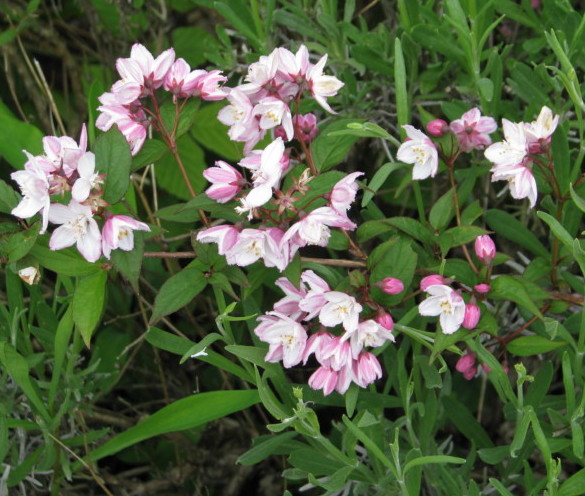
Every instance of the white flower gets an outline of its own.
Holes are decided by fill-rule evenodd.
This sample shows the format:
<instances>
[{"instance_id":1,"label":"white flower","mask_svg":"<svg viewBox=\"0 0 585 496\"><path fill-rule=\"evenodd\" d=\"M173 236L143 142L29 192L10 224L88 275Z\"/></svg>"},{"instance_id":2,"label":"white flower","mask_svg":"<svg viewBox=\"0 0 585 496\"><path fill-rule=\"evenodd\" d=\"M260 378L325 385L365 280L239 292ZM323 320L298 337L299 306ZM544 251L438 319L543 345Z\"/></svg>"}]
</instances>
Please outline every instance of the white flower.
<instances>
[{"instance_id":1,"label":"white flower","mask_svg":"<svg viewBox=\"0 0 585 496\"><path fill-rule=\"evenodd\" d=\"M375 321L370 319L359 324L356 332L351 335L351 346L353 358L356 359L364 347L378 347L383 345L388 340L394 342L395 338L391 331L385 328ZM343 339L347 339L350 336L346 334Z\"/></svg>"},{"instance_id":2,"label":"white flower","mask_svg":"<svg viewBox=\"0 0 585 496\"><path fill-rule=\"evenodd\" d=\"M78 203L72 199L68 206L60 204L52 204L49 214L49 220L53 223L62 225L55 230L52 235L49 242L49 246L51 250L59 250L76 244L78 249L85 259L91 262L95 262L101 255L101 235L97 223L93 218L92 211L90 207Z\"/></svg>"},{"instance_id":3,"label":"white flower","mask_svg":"<svg viewBox=\"0 0 585 496\"><path fill-rule=\"evenodd\" d=\"M449 287L445 285L431 285L425 291L431 296L419 304L419 313L423 316L440 316L440 322L442 330L444 334L451 334L457 331L463 322L465 314L465 303L460 294Z\"/></svg>"},{"instance_id":4,"label":"white flower","mask_svg":"<svg viewBox=\"0 0 585 496\"><path fill-rule=\"evenodd\" d=\"M30 161L26 165L25 170L18 171L11 173L11 178L18 183L23 197L20 203L11 211L12 215L22 218L30 218L38 212L42 211L42 225L41 234L45 232L48 224L48 217L50 204L49 187L50 187L47 175L34 161L34 157L29 156Z\"/></svg>"},{"instance_id":5,"label":"white flower","mask_svg":"<svg viewBox=\"0 0 585 496\"><path fill-rule=\"evenodd\" d=\"M400 145L397 154L397 159L405 163L414 164L413 171L413 180L420 180L435 176L438 169L438 152L433 142L423 133L410 125L402 126L405 130L409 139Z\"/></svg>"},{"instance_id":6,"label":"white flower","mask_svg":"<svg viewBox=\"0 0 585 496\"><path fill-rule=\"evenodd\" d=\"M326 53L317 63L308 69L306 76L307 83L315 100L326 110L331 113L335 113L328 104L325 97L334 96L340 88L345 84L333 76L323 75L323 69L328 57Z\"/></svg>"},{"instance_id":7,"label":"white flower","mask_svg":"<svg viewBox=\"0 0 585 496\"><path fill-rule=\"evenodd\" d=\"M523 161L527 153L527 142L526 135L523 123L514 123L506 119L502 119L503 130L505 141L495 143L491 145L485 150L484 154L486 158L497 166L519 165Z\"/></svg>"},{"instance_id":8,"label":"white flower","mask_svg":"<svg viewBox=\"0 0 585 496\"><path fill-rule=\"evenodd\" d=\"M358 326L359 315L363 307L356 301L354 297L350 296L342 292L330 291L324 294L324 297L327 302L320 311L319 315L319 319L322 324L327 327L333 327L341 323L345 330L350 333L356 330Z\"/></svg>"},{"instance_id":9,"label":"white flower","mask_svg":"<svg viewBox=\"0 0 585 496\"><path fill-rule=\"evenodd\" d=\"M99 174L95 172L95 155L91 152L86 152L78 161L77 169L79 177L74 184L71 191L73 199L79 202L85 201L89 196L91 189L92 189L103 183L103 181Z\"/></svg>"},{"instance_id":10,"label":"white flower","mask_svg":"<svg viewBox=\"0 0 585 496\"><path fill-rule=\"evenodd\" d=\"M530 123L524 123L524 127L527 139L530 143L549 139L556 129L559 119L559 115L554 115L551 109L546 106L544 106L541 110L536 120Z\"/></svg>"}]
</instances>

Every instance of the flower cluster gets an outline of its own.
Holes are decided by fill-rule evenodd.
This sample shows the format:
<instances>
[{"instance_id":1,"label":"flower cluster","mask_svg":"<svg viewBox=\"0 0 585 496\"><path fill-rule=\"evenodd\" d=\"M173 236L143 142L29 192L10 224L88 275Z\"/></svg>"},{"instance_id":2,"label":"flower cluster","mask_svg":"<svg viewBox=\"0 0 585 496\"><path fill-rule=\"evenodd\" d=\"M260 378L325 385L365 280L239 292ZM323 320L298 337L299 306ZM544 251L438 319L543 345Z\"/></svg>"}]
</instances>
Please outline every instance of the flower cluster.
<instances>
[{"instance_id":1,"label":"flower cluster","mask_svg":"<svg viewBox=\"0 0 585 496\"><path fill-rule=\"evenodd\" d=\"M95 171L95 155L87 149L87 134L84 126L78 143L68 136L57 137L49 136L43 138L44 154L35 156L25 151L28 158L23 170L12 173L11 177L20 187L24 199L12 210L12 214L21 218L30 218L40 212L42 219L41 235L46 231L49 222L60 225L52 234L48 245L53 251L76 245L81 254L90 262L98 260L102 253L108 258L113 249L131 250L133 246L133 230L151 231L147 225L124 215L114 215L104 210L107 205L102 198L101 186L104 177ZM51 203L51 197L58 196L62 198L66 195L70 196L69 204ZM94 217L97 214L105 220L101 231Z\"/></svg>"},{"instance_id":2,"label":"flower cluster","mask_svg":"<svg viewBox=\"0 0 585 496\"><path fill-rule=\"evenodd\" d=\"M282 361L285 367L290 368L302 362L306 364L312 354L321 366L309 377L309 385L314 389L321 389L326 396L335 390L342 394L346 392L352 382L364 388L382 375L382 369L376 357L364 348L382 346L387 340L394 341L392 320L388 314L380 313L376 320L370 319L359 321L363 307L354 297L339 291L332 291L326 281L310 270L302 272L300 287L295 287L287 278L279 278L276 283L286 296L274 304L273 310L258 318L259 324L254 331L260 340L269 344L269 349L265 359L269 362ZM341 335L336 335L329 330L342 327ZM307 328L319 328L309 337Z\"/></svg>"},{"instance_id":3,"label":"flower cluster","mask_svg":"<svg viewBox=\"0 0 585 496\"><path fill-rule=\"evenodd\" d=\"M154 91L161 87L172 93L175 102L180 98L199 97L205 100L220 100L227 96L220 85L227 80L219 71L191 70L186 61L180 58L175 60L175 50L169 47L156 58L141 44L133 44L130 58L119 58L115 64L121 79L114 83L110 90L99 97L101 105L98 109L101 113L96 122L96 127L104 131L116 124L131 146L132 154L135 155L141 148L146 138L149 125L154 122L148 117L152 114L145 101L146 97L156 102Z\"/></svg>"},{"instance_id":4,"label":"flower cluster","mask_svg":"<svg viewBox=\"0 0 585 496\"><path fill-rule=\"evenodd\" d=\"M336 77L322 74L327 58L326 54L315 64L310 63L308 49L303 44L295 54L283 47L277 48L267 56L261 56L258 61L250 65L246 79L246 83L231 89L228 96L230 104L220 111L217 119L230 127L228 134L232 140L245 143L244 153L248 153L265 136L266 132L279 126L279 135L289 141L296 137L300 139L307 139L316 127L312 117L292 116L291 103L298 103L303 93L308 92L327 112L334 112L326 101L327 97L334 96L343 85ZM308 125L309 132L305 131Z\"/></svg>"},{"instance_id":5,"label":"flower cluster","mask_svg":"<svg viewBox=\"0 0 585 496\"><path fill-rule=\"evenodd\" d=\"M333 227L354 231L356 224L347 217L347 212L355 198L358 188L356 181L363 173L355 172L346 176L335 184L331 190L315 197L310 194L311 170L306 170L284 190L283 186L284 178L296 165L291 156L293 149L286 147L286 142L295 138L304 145L313 139L317 131L317 120L313 114L293 114L290 103L298 103L306 90L328 111L332 111L324 98L334 95L343 84L334 77L322 74L327 56L322 57L315 65L310 63L307 49L303 45L295 54L280 47L250 66L245 84L229 89L229 104L219 112L218 119L230 127L228 134L232 140L245 142L246 156L239 162L242 172L222 160L203 172L212 185L206 190L207 196L220 203L226 203L234 199L240 202L235 211L249 220L261 220L246 228L243 223L216 226L200 232L196 240L206 243L217 243L219 253L225 255L228 263L245 266L262 259L265 265L283 270L301 247L308 245L327 246ZM251 150L270 128L277 137L262 150Z\"/></svg>"},{"instance_id":6,"label":"flower cluster","mask_svg":"<svg viewBox=\"0 0 585 496\"><path fill-rule=\"evenodd\" d=\"M462 326L467 329L472 329L476 327L479 321L481 314L479 307L473 303L465 303L460 291L456 290L449 286L450 281L439 275L431 275L422 279L420 285L421 291L425 292L430 296L419 304L419 313L423 316L439 316L439 320L442 332L445 334L453 334Z\"/></svg>"},{"instance_id":7,"label":"flower cluster","mask_svg":"<svg viewBox=\"0 0 585 496\"><path fill-rule=\"evenodd\" d=\"M531 207L535 207L537 196L537 186L532 170L537 155L544 154L548 152L552 135L558 125L559 115L554 116L550 108L544 106L537 119L530 123L514 123L502 118L504 141L495 143L485 150L485 157L494 164L491 169L492 181L507 180L509 184L510 192L513 198L518 199L528 198Z\"/></svg>"},{"instance_id":8,"label":"flower cluster","mask_svg":"<svg viewBox=\"0 0 585 496\"><path fill-rule=\"evenodd\" d=\"M550 169L552 165L537 161L538 155L548 154L552 135L558 124L559 116L553 114L551 109L545 106L535 121L528 123L514 123L502 118L504 141L493 143L489 135L497 130L497 122L491 117L482 116L478 108L471 109L449 124L440 118L427 123L427 131L432 136L438 138L450 133L457 138L458 147L452 154L449 160L451 164L460 153L485 149L485 157L494 164L491 169L492 181L508 180L511 196L516 199L529 198L531 208L535 206L537 195L537 186L532 170L534 162L546 169ZM439 164L439 150L434 142L424 133L410 125L403 125L408 137L398 150L397 158L404 163L413 164L413 180L419 180L437 175Z\"/></svg>"},{"instance_id":9,"label":"flower cluster","mask_svg":"<svg viewBox=\"0 0 585 496\"><path fill-rule=\"evenodd\" d=\"M266 207L256 214L263 220L261 225L243 229L242 223L215 226L199 232L196 240L205 243L217 243L219 254L225 255L229 265L247 266L261 259L267 267L276 267L282 271L289 263L300 248L308 245L327 246L329 240L331 227L353 230L357 226L347 216L347 210L355 198L357 190L356 177L362 174L358 172L347 176L335 184L328 196L327 204L305 213L306 204L302 209L295 206L296 202L303 199L305 184L301 179L286 192L275 190L280 200L276 206L283 205L282 199L286 199L288 208L271 210ZM242 200L242 206L235 209L240 212L256 210L255 203L264 190L270 188L267 194L272 195L272 186L264 188L259 186L252 189ZM230 177L238 178L235 169ZM272 225L278 217L278 227ZM229 185L225 182L223 186L227 190ZM218 188L217 181L212 187ZM222 171L217 171L217 179ZM280 167L278 161L274 167Z\"/></svg>"}]
</instances>

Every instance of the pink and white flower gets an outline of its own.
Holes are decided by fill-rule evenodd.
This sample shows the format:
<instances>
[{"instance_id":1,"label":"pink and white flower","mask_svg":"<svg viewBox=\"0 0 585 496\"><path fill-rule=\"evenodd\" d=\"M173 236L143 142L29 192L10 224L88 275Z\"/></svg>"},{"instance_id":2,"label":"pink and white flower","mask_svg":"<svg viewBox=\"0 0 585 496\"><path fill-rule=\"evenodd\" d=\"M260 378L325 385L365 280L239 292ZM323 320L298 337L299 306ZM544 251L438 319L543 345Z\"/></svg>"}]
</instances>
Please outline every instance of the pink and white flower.
<instances>
[{"instance_id":1,"label":"pink and white flower","mask_svg":"<svg viewBox=\"0 0 585 496\"><path fill-rule=\"evenodd\" d=\"M366 352L362 352L353 364L353 371L354 381L360 386L364 388L375 381L377 379L383 376L381 366L377 358L372 353Z\"/></svg>"},{"instance_id":2,"label":"pink and white flower","mask_svg":"<svg viewBox=\"0 0 585 496\"><path fill-rule=\"evenodd\" d=\"M356 179L365 174L362 172L355 172L346 176L335 184L329 196L329 204L335 211L341 214L345 214L349 209L355 199L359 186L356 182Z\"/></svg>"},{"instance_id":3,"label":"pink and white flower","mask_svg":"<svg viewBox=\"0 0 585 496\"><path fill-rule=\"evenodd\" d=\"M281 124L283 126L287 140L292 140L294 136L294 131L291 111L288 105L279 98L269 96L262 99L254 106L253 115L260 117L259 124L260 128L264 130L271 129Z\"/></svg>"},{"instance_id":4,"label":"pink and white flower","mask_svg":"<svg viewBox=\"0 0 585 496\"><path fill-rule=\"evenodd\" d=\"M327 97L335 96L340 88L344 86L344 83L338 80L335 76L325 75L323 73L323 69L329 55L325 54L317 63L309 68L306 75L306 81L309 89L313 97L322 108L331 113L335 113L328 104L326 100Z\"/></svg>"},{"instance_id":5,"label":"pink and white flower","mask_svg":"<svg viewBox=\"0 0 585 496\"><path fill-rule=\"evenodd\" d=\"M215 200L219 203L225 203L235 197L241 191L242 187L246 182L241 173L224 161L219 160L215 162L215 167L208 168L203 172L203 176L212 184L205 192L207 196Z\"/></svg>"},{"instance_id":6,"label":"pink and white flower","mask_svg":"<svg viewBox=\"0 0 585 496\"><path fill-rule=\"evenodd\" d=\"M126 251L131 251L134 247L134 238L133 231L145 231L150 232L151 230L148 225L125 215L113 215L107 219L103 226L102 235L102 251L105 257L109 259L112 250L119 249Z\"/></svg>"},{"instance_id":7,"label":"pink and white flower","mask_svg":"<svg viewBox=\"0 0 585 496\"><path fill-rule=\"evenodd\" d=\"M274 311L259 317L257 320L261 322L254 331L260 340L269 344L269 350L265 358L266 362L277 362L282 360L285 368L289 368L301 362L307 339L307 334L305 328L296 321L285 315Z\"/></svg>"},{"instance_id":8,"label":"pink and white flower","mask_svg":"<svg viewBox=\"0 0 585 496\"><path fill-rule=\"evenodd\" d=\"M200 242L205 243L216 243L218 246L218 252L220 255L224 255L230 251L237 242L241 231L233 225L218 225L199 232L196 239Z\"/></svg>"},{"instance_id":9,"label":"pink and white flower","mask_svg":"<svg viewBox=\"0 0 585 496\"><path fill-rule=\"evenodd\" d=\"M413 180L420 180L435 176L438 170L439 163L437 150L435 144L423 133L410 125L403 125L409 139L402 143L397 152L397 159L405 163L414 164L413 171Z\"/></svg>"},{"instance_id":10,"label":"pink and white flower","mask_svg":"<svg viewBox=\"0 0 585 496\"><path fill-rule=\"evenodd\" d=\"M73 199L67 206L60 204L52 204L49 213L49 220L53 223L62 225L53 232L49 242L49 246L51 250L60 250L76 244L78 249L85 259L90 262L94 262L98 260L101 254L101 235L97 223L93 217L92 211L90 207L80 204Z\"/></svg>"},{"instance_id":11,"label":"pink and white flower","mask_svg":"<svg viewBox=\"0 0 585 496\"><path fill-rule=\"evenodd\" d=\"M544 106L541 110L536 120L530 123L524 123L524 127L527 141L530 153L543 153L550 145L551 137L558 125L559 119L559 115L554 115L551 109L546 106Z\"/></svg>"},{"instance_id":12,"label":"pink and white flower","mask_svg":"<svg viewBox=\"0 0 585 496\"><path fill-rule=\"evenodd\" d=\"M391 331L372 319L367 320L359 323L357 330L351 335L350 341L353 358L356 359L364 347L377 347L381 346L388 340L394 342L395 338Z\"/></svg>"},{"instance_id":13,"label":"pink and white flower","mask_svg":"<svg viewBox=\"0 0 585 496\"><path fill-rule=\"evenodd\" d=\"M522 123L514 123L506 119L502 119L503 132L505 140L501 142L494 143L487 148L484 153L485 157L495 165L495 167L516 166L522 163L527 153L527 141L525 129Z\"/></svg>"},{"instance_id":14,"label":"pink and white flower","mask_svg":"<svg viewBox=\"0 0 585 496\"><path fill-rule=\"evenodd\" d=\"M147 95L153 90L162 86L163 82L175 59L175 53L173 48L170 48L161 53L156 59L153 56L143 45L137 43L132 46L130 58L119 58L116 63L116 67L122 79L111 89L121 104L128 104L137 99Z\"/></svg>"},{"instance_id":15,"label":"pink and white flower","mask_svg":"<svg viewBox=\"0 0 585 496\"><path fill-rule=\"evenodd\" d=\"M462 324L465 316L465 302L459 293L448 286L444 285L435 285L427 287L426 292L431 296L419 304L419 313L423 316L438 316L443 334L451 334L457 331Z\"/></svg>"},{"instance_id":16,"label":"pink and white flower","mask_svg":"<svg viewBox=\"0 0 585 496\"><path fill-rule=\"evenodd\" d=\"M305 295L299 302L299 308L308 314L303 319L307 321L318 315L327 302L325 294L330 291L330 288L326 281L320 277L312 270L306 270L301 275L301 282L307 285L309 288Z\"/></svg>"},{"instance_id":17,"label":"pink and white flower","mask_svg":"<svg viewBox=\"0 0 585 496\"><path fill-rule=\"evenodd\" d=\"M455 120L450 123L450 129L458 138L460 149L465 152L468 152L475 149L480 150L493 143L489 135L497 130L497 122L491 117L482 116L479 108L473 108L462 115L460 119Z\"/></svg>"}]
</instances>

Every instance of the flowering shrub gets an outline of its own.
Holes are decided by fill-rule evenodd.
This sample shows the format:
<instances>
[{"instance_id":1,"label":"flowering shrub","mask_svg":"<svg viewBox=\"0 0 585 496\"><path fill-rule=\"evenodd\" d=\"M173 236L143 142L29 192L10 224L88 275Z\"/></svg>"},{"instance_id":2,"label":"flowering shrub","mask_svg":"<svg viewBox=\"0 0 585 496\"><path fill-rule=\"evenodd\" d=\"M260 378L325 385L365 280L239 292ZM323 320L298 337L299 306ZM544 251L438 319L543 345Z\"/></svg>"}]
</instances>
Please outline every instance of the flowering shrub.
<instances>
[{"instance_id":1,"label":"flowering shrub","mask_svg":"<svg viewBox=\"0 0 585 496\"><path fill-rule=\"evenodd\" d=\"M580 37L583 15L571 7L505 0L483 6L457 0L435 4L372 2L355 12L355 2L206 2L194 2L218 22L215 34L178 22L187 4L162 1L175 23L168 40L148 42L150 29L168 29L149 17L148 8L92 1L89 14L126 19L128 49L109 60L96 41L95 66L81 68L90 115L74 125L64 88L52 88L41 71L35 75L60 131L41 121L21 122L12 111L23 113L9 73L14 109L0 105L6 138L0 139L0 153L14 169L0 180L0 253L5 281L0 289L0 361L4 399L0 406L1 494L34 490L71 491L86 475L106 494L137 489L116 463L141 464L142 492L237 494L292 494L288 489L317 494L577 494L585 479L583 431L585 323L582 310L585 263L581 228L585 202L581 74ZM23 12L13 11L3 44L52 17L53 11L31 1ZM212 478L204 460L235 460ZM121 36L104 18L106 43ZM259 481L263 472L271 473L268 490ZM200 469L182 472L197 458ZM164 434L183 432L180 441Z\"/></svg>"}]
</instances>

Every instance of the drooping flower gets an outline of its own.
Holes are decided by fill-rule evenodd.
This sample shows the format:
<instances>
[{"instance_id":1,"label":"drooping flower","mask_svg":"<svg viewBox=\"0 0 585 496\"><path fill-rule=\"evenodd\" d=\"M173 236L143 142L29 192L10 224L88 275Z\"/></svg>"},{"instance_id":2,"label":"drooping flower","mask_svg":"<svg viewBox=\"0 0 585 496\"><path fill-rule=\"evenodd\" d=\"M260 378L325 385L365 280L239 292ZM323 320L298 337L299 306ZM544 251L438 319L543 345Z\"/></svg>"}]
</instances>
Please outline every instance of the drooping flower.
<instances>
[{"instance_id":1,"label":"drooping flower","mask_svg":"<svg viewBox=\"0 0 585 496\"><path fill-rule=\"evenodd\" d=\"M215 167L211 167L203 171L203 176L212 184L205 192L207 196L215 200L219 203L224 203L235 197L241 190L245 180L240 172L224 161L219 160L215 162Z\"/></svg>"},{"instance_id":2,"label":"drooping flower","mask_svg":"<svg viewBox=\"0 0 585 496\"><path fill-rule=\"evenodd\" d=\"M327 60L328 55L326 53L317 63L309 68L306 75L306 81L313 98L327 111L331 113L335 113L327 103L326 98L331 96L335 96L340 88L344 86L344 83L338 80L335 76L325 75L323 73L324 66Z\"/></svg>"},{"instance_id":3,"label":"drooping flower","mask_svg":"<svg viewBox=\"0 0 585 496\"><path fill-rule=\"evenodd\" d=\"M260 340L269 344L269 350L265 358L266 362L276 362L282 360L285 368L289 368L301 362L307 340L307 334L305 328L296 321L281 313L272 311L265 315L260 316L257 320L261 322L254 331Z\"/></svg>"},{"instance_id":4,"label":"drooping flower","mask_svg":"<svg viewBox=\"0 0 585 496\"><path fill-rule=\"evenodd\" d=\"M479 108L474 108L463 114L461 118L450 122L450 130L457 136L461 150L467 152L475 149L480 150L493 143L489 135L497 130L497 122L491 117L482 116Z\"/></svg>"},{"instance_id":5,"label":"drooping flower","mask_svg":"<svg viewBox=\"0 0 585 496\"><path fill-rule=\"evenodd\" d=\"M439 161L438 160L438 153L435 144L423 133L410 125L403 125L409 139L402 143L398 150L397 155L398 160L410 164L414 164L413 171L413 180L420 180L435 176L438 170Z\"/></svg>"},{"instance_id":6,"label":"drooping flower","mask_svg":"<svg viewBox=\"0 0 585 496\"><path fill-rule=\"evenodd\" d=\"M382 369L378 360L372 353L366 352L362 352L354 362L353 367L353 371L354 381L360 386L364 388L375 381L377 379L382 377Z\"/></svg>"},{"instance_id":7,"label":"drooping flower","mask_svg":"<svg viewBox=\"0 0 585 496\"><path fill-rule=\"evenodd\" d=\"M359 324L357 330L351 334L350 342L353 357L355 360L362 351L364 347L378 347L383 345L388 340L394 342L395 340L394 336L391 331L376 321L369 319L360 323Z\"/></svg>"},{"instance_id":8,"label":"drooping flower","mask_svg":"<svg viewBox=\"0 0 585 496\"><path fill-rule=\"evenodd\" d=\"M444 285L434 285L429 287L425 290L430 296L419 304L419 313L423 316L438 316L443 334L451 334L457 331L463 322L465 314L465 302L459 293L448 286Z\"/></svg>"},{"instance_id":9,"label":"drooping flower","mask_svg":"<svg viewBox=\"0 0 585 496\"><path fill-rule=\"evenodd\" d=\"M216 243L218 247L218 253L221 255L225 255L236 243L239 237L240 230L232 225L218 225L199 232L196 239L200 242L205 243Z\"/></svg>"},{"instance_id":10,"label":"drooping flower","mask_svg":"<svg viewBox=\"0 0 585 496\"><path fill-rule=\"evenodd\" d=\"M341 214L345 214L349 209L355 198L359 187L355 179L365 174L362 172L355 172L346 176L334 185L329 196L329 204L335 211Z\"/></svg>"},{"instance_id":11,"label":"drooping flower","mask_svg":"<svg viewBox=\"0 0 585 496\"><path fill-rule=\"evenodd\" d=\"M148 225L125 215L113 215L107 219L103 226L102 235L102 250L105 257L109 259L112 250L119 249L126 251L131 251L134 247L134 238L133 231L151 231Z\"/></svg>"},{"instance_id":12,"label":"drooping flower","mask_svg":"<svg viewBox=\"0 0 585 496\"><path fill-rule=\"evenodd\" d=\"M11 211L12 215L22 218L30 218L40 211L42 215L42 223L41 234L45 232L48 224L50 203L49 186L49 181L46 173L34 162L34 157L30 156L31 160L26 164L24 170L16 171L11 174L11 178L19 185L23 198L17 206Z\"/></svg>"},{"instance_id":13,"label":"drooping flower","mask_svg":"<svg viewBox=\"0 0 585 496\"><path fill-rule=\"evenodd\" d=\"M53 232L49 242L49 246L51 250L60 250L76 244L77 248L87 261L94 262L100 257L102 250L101 243L102 239L97 223L93 217L92 211L90 207L80 204L73 199L68 205L56 204L52 204L49 213L49 220L53 223L62 225Z\"/></svg>"}]
</instances>

